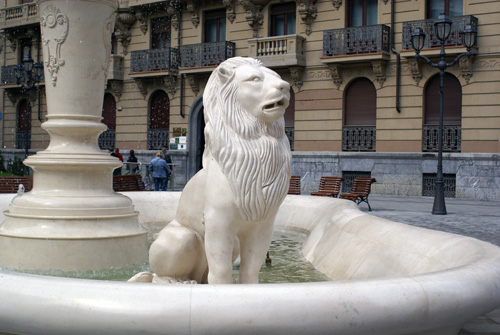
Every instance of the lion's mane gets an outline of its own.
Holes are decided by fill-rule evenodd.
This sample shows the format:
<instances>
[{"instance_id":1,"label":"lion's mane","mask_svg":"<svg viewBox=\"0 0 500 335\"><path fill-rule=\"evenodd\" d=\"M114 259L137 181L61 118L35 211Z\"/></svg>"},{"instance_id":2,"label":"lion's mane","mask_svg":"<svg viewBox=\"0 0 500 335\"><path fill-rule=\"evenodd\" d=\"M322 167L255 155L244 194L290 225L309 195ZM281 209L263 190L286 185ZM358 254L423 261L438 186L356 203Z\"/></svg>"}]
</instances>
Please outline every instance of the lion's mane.
<instances>
[{"instance_id":1,"label":"lion's mane","mask_svg":"<svg viewBox=\"0 0 500 335\"><path fill-rule=\"evenodd\" d=\"M290 166L291 159L289 142L284 130L284 118L279 119L268 126L264 121L243 110L238 99L239 83L234 80L234 70L231 78L224 83L221 82L216 70L212 74L207 83L204 94L205 140L204 167L209 156L213 157L220 166L230 185L235 197L235 201L242 217L253 221L263 219L274 204L281 203L286 195L289 186ZM236 57L225 61L220 65L235 70L240 66L247 64L257 67L262 66L260 62L251 58Z\"/></svg>"}]
</instances>

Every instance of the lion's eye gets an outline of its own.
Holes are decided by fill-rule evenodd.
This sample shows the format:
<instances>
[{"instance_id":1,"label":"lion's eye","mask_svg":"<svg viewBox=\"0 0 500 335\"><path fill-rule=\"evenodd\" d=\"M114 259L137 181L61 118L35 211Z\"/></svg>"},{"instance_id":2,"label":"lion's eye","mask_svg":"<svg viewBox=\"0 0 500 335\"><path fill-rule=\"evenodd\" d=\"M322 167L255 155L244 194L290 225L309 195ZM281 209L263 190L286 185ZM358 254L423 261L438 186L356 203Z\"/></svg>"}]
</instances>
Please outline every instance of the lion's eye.
<instances>
[{"instance_id":1,"label":"lion's eye","mask_svg":"<svg viewBox=\"0 0 500 335\"><path fill-rule=\"evenodd\" d=\"M249 78L249 81L258 82L262 80L259 76L253 76Z\"/></svg>"}]
</instances>

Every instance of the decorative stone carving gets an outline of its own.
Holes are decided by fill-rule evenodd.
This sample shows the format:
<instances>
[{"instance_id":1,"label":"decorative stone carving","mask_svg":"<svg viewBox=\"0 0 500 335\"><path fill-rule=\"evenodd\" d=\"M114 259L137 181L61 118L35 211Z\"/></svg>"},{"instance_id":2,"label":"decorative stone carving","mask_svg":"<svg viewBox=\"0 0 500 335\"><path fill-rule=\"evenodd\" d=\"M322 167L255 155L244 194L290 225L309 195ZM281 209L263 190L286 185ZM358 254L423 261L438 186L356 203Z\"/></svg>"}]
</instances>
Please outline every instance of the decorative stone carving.
<instances>
[{"instance_id":1,"label":"decorative stone carving","mask_svg":"<svg viewBox=\"0 0 500 335\"><path fill-rule=\"evenodd\" d=\"M146 34L148 29L147 20L147 15L141 11L140 10L136 10L131 13L135 14L136 19L139 20L140 24L140 28L144 36Z\"/></svg>"},{"instance_id":2,"label":"decorative stone carving","mask_svg":"<svg viewBox=\"0 0 500 335\"><path fill-rule=\"evenodd\" d=\"M121 97L121 95L123 91L123 83L122 81L114 80L108 80L107 85L107 87L113 94L117 99L119 101Z\"/></svg>"},{"instance_id":3,"label":"decorative stone carving","mask_svg":"<svg viewBox=\"0 0 500 335\"><path fill-rule=\"evenodd\" d=\"M18 99L21 94L17 88L10 88L3 91L5 91L8 98L11 102L14 106Z\"/></svg>"},{"instance_id":4,"label":"decorative stone carving","mask_svg":"<svg viewBox=\"0 0 500 335\"><path fill-rule=\"evenodd\" d=\"M303 84L303 76L304 68L302 67L297 67L291 67L289 68L292 80L294 84L293 84L296 88L297 86L298 91L301 91L301 88Z\"/></svg>"},{"instance_id":5,"label":"decorative stone carving","mask_svg":"<svg viewBox=\"0 0 500 335\"><path fill-rule=\"evenodd\" d=\"M342 66L341 64L333 63L332 64L328 64L329 70L334 83L335 84L337 89L339 89L339 88L342 83Z\"/></svg>"},{"instance_id":6,"label":"decorative stone carving","mask_svg":"<svg viewBox=\"0 0 500 335\"><path fill-rule=\"evenodd\" d=\"M340 8L342 4L342 0L331 0L332 3L336 9L336 10L340 10L338 9Z\"/></svg>"},{"instance_id":7,"label":"decorative stone carving","mask_svg":"<svg viewBox=\"0 0 500 335\"><path fill-rule=\"evenodd\" d=\"M372 61L372 68L374 73L376 77L377 82L379 83L380 87L383 87L383 85L386 79L386 68L387 62L382 60L378 60L380 61Z\"/></svg>"},{"instance_id":8,"label":"decorative stone carving","mask_svg":"<svg viewBox=\"0 0 500 335\"><path fill-rule=\"evenodd\" d=\"M235 0L222 0L223 5L226 7L226 16L230 22L231 23L235 22L234 21L236 16L235 11Z\"/></svg>"},{"instance_id":9,"label":"decorative stone carving","mask_svg":"<svg viewBox=\"0 0 500 335\"><path fill-rule=\"evenodd\" d=\"M44 64L47 70L51 75L51 81L53 86L56 85L58 69L66 63L61 56L61 46L64 42L68 33L68 27L69 25L67 16L60 11L56 6L51 5L46 7L40 18L40 25L43 32L49 29L54 30L54 34L50 34L51 40L44 37L50 35L42 32L42 41L45 48L44 52L45 54L45 59Z\"/></svg>"},{"instance_id":10,"label":"decorative stone carving","mask_svg":"<svg viewBox=\"0 0 500 335\"><path fill-rule=\"evenodd\" d=\"M465 80L467 84L468 84L473 74L472 71L472 59L467 57L462 57L459 61L459 66L461 70L462 74L462 76Z\"/></svg>"},{"instance_id":11,"label":"decorative stone carving","mask_svg":"<svg viewBox=\"0 0 500 335\"><path fill-rule=\"evenodd\" d=\"M411 58L407 61L409 61L409 69L412 75L412 77L418 86L422 78L422 74L421 65L420 61L413 58Z\"/></svg>"},{"instance_id":12,"label":"decorative stone carving","mask_svg":"<svg viewBox=\"0 0 500 335\"><path fill-rule=\"evenodd\" d=\"M243 284L258 283L258 274L271 241L274 221L279 207L288 192L291 167L291 156L289 142L284 130L284 114L289 102L289 84L281 79L275 72L264 67L256 59L236 57L224 61L210 76L204 92L204 107L206 143L204 154L204 167L188 183L183 191L175 219L162 230L150 249L150 264L155 276L142 273L135 276L132 281L152 281L154 277L159 277L161 282L192 282L216 284L227 284L234 283L232 276L232 264L241 249L240 276L237 282Z\"/></svg>"},{"instance_id":13,"label":"decorative stone carving","mask_svg":"<svg viewBox=\"0 0 500 335\"><path fill-rule=\"evenodd\" d=\"M148 92L148 89L147 80L142 78L134 78L137 87L140 92L143 96L143 97L145 100Z\"/></svg>"},{"instance_id":14,"label":"decorative stone carving","mask_svg":"<svg viewBox=\"0 0 500 335\"><path fill-rule=\"evenodd\" d=\"M168 75L163 78L163 82L166 88L168 94L173 98L176 92L177 88L177 76L172 75Z\"/></svg>"},{"instance_id":15,"label":"decorative stone carving","mask_svg":"<svg viewBox=\"0 0 500 335\"><path fill-rule=\"evenodd\" d=\"M191 89L195 96L197 96L199 92L200 89L199 84L199 79L197 75L189 74L191 75L186 75L186 78L191 88Z\"/></svg>"},{"instance_id":16,"label":"decorative stone carving","mask_svg":"<svg viewBox=\"0 0 500 335\"><path fill-rule=\"evenodd\" d=\"M254 4L251 0L240 0L240 4L244 7L245 11L245 17L248 23L253 31L253 36L255 39L258 35L258 30L262 27L263 23L263 15L262 10L263 6Z\"/></svg>"},{"instance_id":17,"label":"decorative stone carving","mask_svg":"<svg viewBox=\"0 0 500 335\"><path fill-rule=\"evenodd\" d=\"M306 35L310 35L312 31L311 25L312 27L312 22L316 19L317 15L317 7L315 4L316 0L301 0L299 1L298 2L298 11L302 20L306 23Z\"/></svg>"},{"instance_id":18,"label":"decorative stone carving","mask_svg":"<svg viewBox=\"0 0 500 335\"><path fill-rule=\"evenodd\" d=\"M191 15L191 21L195 28L197 28L199 24L200 20L198 12L198 4L193 1L188 1L187 6L186 4L186 9Z\"/></svg>"},{"instance_id":19,"label":"decorative stone carving","mask_svg":"<svg viewBox=\"0 0 500 335\"><path fill-rule=\"evenodd\" d=\"M136 21L135 15L128 11L120 10L116 18L115 30L114 34L118 41L122 44L123 48L123 54L127 56L128 50L128 46L131 40L131 34L129 29Z\"/></svg>"}]
</instances>

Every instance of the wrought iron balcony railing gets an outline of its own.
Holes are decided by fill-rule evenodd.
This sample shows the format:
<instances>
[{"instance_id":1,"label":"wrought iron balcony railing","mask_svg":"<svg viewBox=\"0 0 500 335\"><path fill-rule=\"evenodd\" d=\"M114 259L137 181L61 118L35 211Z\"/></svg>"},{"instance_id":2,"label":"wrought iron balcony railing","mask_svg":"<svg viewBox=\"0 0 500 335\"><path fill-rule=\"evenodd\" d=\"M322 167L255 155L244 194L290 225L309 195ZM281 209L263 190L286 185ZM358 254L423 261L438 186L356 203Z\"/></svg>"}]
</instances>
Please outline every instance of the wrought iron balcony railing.
<instances>
[{"instance_id":1,"label":"wrought iron balcony railing","mask_svg":"<svg viewBox=\"0 0 500 335\"><path fill-rule=\"evenodd\" d=\"M12 84L16 85L17 82L15 74L15 69L18 65L10 65L8 66L2 66L1 69L1 80L0 84ZM41 81L44 81L44 75L42 71L42 74Z\"/></svg>"},{"instance_id":2,"label":"wrought iron balcony railing","mask_svg":"<svg viewBox=\"0 0 500 335\"><path fill-rule=\"evenodd\" d=\"M100 134L100 135L98 139L98 144L101 150L106 150L111 148L115 148L115 137L116 131L111 129L107 129L107 130Z\"/></svg>"},{"instance_id":3,"label":"wrought iron balcony railing","mask_svg":"<svg viewBox=\"0 0 500 335\"><path fill-rule=\"evenodd\" d=\"M211 42L187 45L181 46L181 68L189 68L209 66L216 66L227 59L235 56L235 43L227 41L222 41L218 42Z\"/></svg>"},{"instance_id":4,"label":"wrought iron balcony railing","mask_svg":"<svg viewBox=\"0 0 500 335\"><path fill-rule=\"evenodd\" d=\"M38 7L36 3L28 3L15 6L11 6L4 8L0 9L0 20L2 28L15 27L13 26L35 23L39 22Z\"/></svg>"},{"instance_id":5,"label":"wrought iron balcony railing","mask_svg":"<svg viewBox=\"0 0 500 335\"><path fill-rule=\"evenodd\" d=\"M177 70L179 67L179 50L175 48L168 48L164 49L152 49L136 51L131 52L131 67L130 69L131 73L149 72L158 71L168 71Z\"/></svg>"},{"instance_id":6,"label":"wrought iron balcony railing","mask_svg":"<svg viewBox=\"0 0 500 335\"><path fill-rule=\"evenodd\" d=\"M357 54L378 53L384 51L389 52L390 40L390 27L381 24L378 25L327 30L323 32L323 56L332 56Z\"/></svg>"},{"instance_id":7,"label":"wrought iron balcony railing","mask_svg":"<svg viewBox=\"0 0 500 335\"><path fill-rule=\"evenodd\" d=\"M344 126L342 130L343 131L342 138L342 151L376 151L376 126Z\"/></svg>"},{"instance_id":8,"label":"wrought iron balcony railing","mask_svg":"<svg viewBox=\"0 0 500 335\"><path fill-rule=\"evenodd\" d=\"M424 48L440 47L440 42L435 32L434 24L437 19L428 19L426 20L422 20L403 22L402 35L402 48L405 50L412 50L411 37L412 32L418 27L423 29L426 35ZM477 29L478 25L478 20L475 16L467 15L466 16L450 17L452 23L450 37L445 41L445 46L462 46L462 32L466 25L470 24ZM477 39L475 44L477 46Z\"/></svg>"},{"instance_id":9,"label":"wrought iron balcony railing","mask_svg":"<svg viewBox=\"0 0 500 335\"><path fill-rule=\"evenodd\" d=\"M28 134L26 134L26 131L18 131L16 134L16 149L25 149L26 147L26 139L28 142L28 144L27 148L31 148L31 132L28 132Z\"/></svg>"},{"instance_id":10,"label":"wrought iron balcony railing","mask_svg":"<svg viewBox=\"0 0 500 335\"><path fill-rule=\"evenodd\" d=\"M461 125L443 125L443 152L461 152ZM437 125L424 125L422 131L422 152L438 152L439 126Z\"/></svg>"},{"instance_id":11,"label":"wrought iron balcony railing","mask_svg":"<svg viewBox=\"0 0 500 335\"><path fill-rule=\"evenodd\" d=\"M157 150L170 147L169 146L169 130L167 129L152 129L148 131L148 150Z\"/></svg>"}]
</instances>

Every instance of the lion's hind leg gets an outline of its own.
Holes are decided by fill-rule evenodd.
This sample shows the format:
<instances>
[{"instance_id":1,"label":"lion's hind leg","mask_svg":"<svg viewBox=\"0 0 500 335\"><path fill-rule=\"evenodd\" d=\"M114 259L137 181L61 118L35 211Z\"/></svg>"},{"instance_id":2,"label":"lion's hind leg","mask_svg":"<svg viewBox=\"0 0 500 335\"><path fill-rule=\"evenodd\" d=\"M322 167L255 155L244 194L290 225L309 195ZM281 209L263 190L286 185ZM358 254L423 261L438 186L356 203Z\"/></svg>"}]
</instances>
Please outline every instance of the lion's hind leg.
<instances>
[{"instance_id":1,"label":"lion's hind leg","mask_svg":"<svg viewBox=\"0 0 500 335\"><path fill-rule=\"evenodd\" d=\"M173 221L161 231L156 239L151 246L149 253L149 260L151 268L157 277L169 277L184 280L194 280L199 283L206 281L207 264L205 255L203 239L198 233Z\"/></svg>"}]
</instances>

